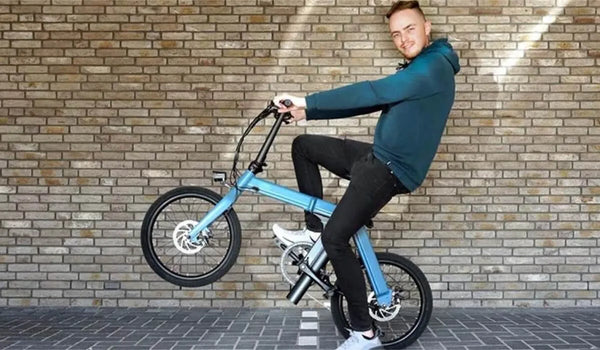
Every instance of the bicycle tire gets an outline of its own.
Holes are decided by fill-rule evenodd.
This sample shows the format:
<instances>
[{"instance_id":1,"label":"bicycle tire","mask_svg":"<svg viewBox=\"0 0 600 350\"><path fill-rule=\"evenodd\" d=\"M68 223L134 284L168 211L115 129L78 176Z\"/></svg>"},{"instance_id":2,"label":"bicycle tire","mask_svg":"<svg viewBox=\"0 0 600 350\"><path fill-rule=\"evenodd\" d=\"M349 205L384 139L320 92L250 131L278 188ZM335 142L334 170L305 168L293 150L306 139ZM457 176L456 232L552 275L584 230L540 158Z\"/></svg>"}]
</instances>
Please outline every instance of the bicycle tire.
<instances>
[{"instance_id":1,"label":"bicycle tire","mask_svg":"<svg viewBox=\"0 0 600 350\"><path fill-rule=\"evenodd\" d=\"M224 251L221 258L210 256L218 262L205 271L193 273L191 272L185 273L182 266L178 272L174 267L169 267L166 260L161 258L160 252L164 252L168 258L167 252L173 251L181 253L180 262L195 255L196 263L201 256L200 264L208 262L209 250L205 250L209 245L201 249L196 248L199 253L206 252L203 256L188 251L184 253L177 246L170 234L175 235L175 224L188 220L192 222L200 219L223 198L220 195L208 189L200 187L187 186L174 189L161 196L151 205L144 218L141 230L141 244L145 259L154 272L166 281L182 287L199 287L215 282L228 272L238 257L241 245L241 227L236 212L231 208L225 212L211 224L219 223L226 227L228 240L222 247L209 246L216 252ZM186 201L178 205L183 209L190 208L191 213L175 212L164 212L171 205L175 205L179 201ZM167 222L159 227L157 221L163 214ZM158 241L165 242L165 247L159 246ZM213 240L217 243L222 243L220 238ZM170 239L173 247L168 247ZM173 216L177 219L168 218L169 215ZM174 256L168 260L176 260ZM164 234L160 235L163 230Z\"/></svg>"},{"instance_id":2,"label":"bicycle tire","mask_svg":"<svg viewBox=\"0 0 600 350\"><path fill-rule=\"evenodd\" d=\"M418 315L414 321L400 337L390 337L388 331L379 336L385 349L401 349L406 347L416 341L426 328L432 313L433 305L433 301L431 289L425 276L421 270L413 263L409 260L396 254L390 253L376 253L377 258L386 278L387 283L393 288L394 286L386 275L384 266L389 265L400 269L413 281L420 297L421 302L418 309ZM337 328L345 338L349 337L350 324L345 299L340 293L335 293L331 299L331 311L334 322ZM399 312L392 321L400 315L401 319L408 310L402 305ZM381 330L383 328L383 322L379 322L372 318L375 326ZM364 270L364 266L361 260L361 265Z\"/></svg>"}]
</instances>

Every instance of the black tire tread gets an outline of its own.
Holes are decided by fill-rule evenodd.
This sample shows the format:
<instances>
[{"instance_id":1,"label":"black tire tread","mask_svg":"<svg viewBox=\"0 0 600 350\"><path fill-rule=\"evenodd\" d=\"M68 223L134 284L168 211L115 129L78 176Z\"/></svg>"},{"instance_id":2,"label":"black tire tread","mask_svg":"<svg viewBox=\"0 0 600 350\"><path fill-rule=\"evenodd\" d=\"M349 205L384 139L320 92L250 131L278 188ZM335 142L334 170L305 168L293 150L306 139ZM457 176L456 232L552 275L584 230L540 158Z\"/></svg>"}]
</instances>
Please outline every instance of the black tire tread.
<instances>
[{"instance_id":1,"label":"black tire tread","mask_svg":"<svg viewBox=\"0 0 600 350\"><path fill-rule=\"evenodd\" d=\"M154 224L157 212L166 204L178 198L190 195L204 199L214 204L218 203L223 198L213 191L206 188L191 186L184 186L172 190L162 195L151 205L146 214L142 224L141 233L141 244L145 259L152 270L165 280L176 285L183 287L200 287L213 283L227 273L234 264L238 257L241 245L241 227L238 217L233 208L230 209L223 214L226 218L230 226L231 236L231 245L226 257L217 268L211 271L210 274L199 277L189 278L171 273L159 262L153 251L151 239L150 230Z\"/></svg>"},{"instance_id":2,"label":"black tire tread","mask_svg":"<svg viewBox=\"0 0 600 350\"><path fill-rule=\"evenodd\" d=\"M433 299L430 286L423 272L413 262L397 254L385 252L376 252L377 261L384 262L393 262L402 267L417 282L423 304L422 311L417 321L417 325L407 337L400 339L393 343L383 345L387 349L402 349L413 343L425 330L429 322L433 308ZM343 297L337 292L331 299L331 311L334 322L338 330L345 338L349 337L349 332L345 329L349 327L349 323L344 314L343 307Z\"/></svg>"}]
</instances>

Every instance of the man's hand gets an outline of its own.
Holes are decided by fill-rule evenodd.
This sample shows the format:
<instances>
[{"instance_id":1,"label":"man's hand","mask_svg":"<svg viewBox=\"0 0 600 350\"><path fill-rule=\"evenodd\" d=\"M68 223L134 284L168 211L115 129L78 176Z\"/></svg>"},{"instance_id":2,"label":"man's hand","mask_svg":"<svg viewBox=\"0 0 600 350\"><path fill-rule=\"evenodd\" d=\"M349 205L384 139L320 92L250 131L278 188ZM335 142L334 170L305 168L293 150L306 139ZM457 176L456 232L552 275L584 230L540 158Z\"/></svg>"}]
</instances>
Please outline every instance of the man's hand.
<instances>
[{"instance_id":1,"label":"man's hand","mask_svg":"<svg viewBox=\"0 0 600 350\"><path fill-rule=\"evenodd\" d=\"M291 121L296 122L306 119L306 110L304 109L300 109L298 110L294 110L290 111L291 116L292 114L292 119L288 120L291 122Z\"/></svg>"},{"instance_id":2,"label":"man's hand","mask_svg":"<svg viewBox=\"0 0 600 350\"><path fill-rule=\"evenodd\" d=\"M281 113L304 110L306 107L306 100L302 97L298 97L286 94L282 94L274 97L272 102L279 108L277 112ZM292 103L292 105L288 107L284 106L282 102L285 100L290 100ZM296 118L296 116L293 117ZM304 115L305 117L305 112Z\"/></svg>"}]
</instances>

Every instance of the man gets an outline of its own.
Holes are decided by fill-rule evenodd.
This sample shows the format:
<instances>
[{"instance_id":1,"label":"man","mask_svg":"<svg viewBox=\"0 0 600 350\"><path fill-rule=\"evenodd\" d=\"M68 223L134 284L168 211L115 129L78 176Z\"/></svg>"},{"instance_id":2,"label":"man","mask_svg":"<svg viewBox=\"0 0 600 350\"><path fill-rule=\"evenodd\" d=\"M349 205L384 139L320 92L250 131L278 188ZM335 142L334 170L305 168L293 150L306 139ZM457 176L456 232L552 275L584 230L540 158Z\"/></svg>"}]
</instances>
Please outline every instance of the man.
<instances>
[{"instance_id":1,"label":"man","mask_svg":"<svg viewBox=\"0 0 600 350\"><path fill-rule=\"evenodd\" d=\"M359 261L349 245L350 238L395 195L412 192L422 183L433 159L454 100L455 88L454 76L459 70L458 58L445 38L430 43L431 23L425 19L417 1L401 1L394 3L387 14L391 36L396 47L408 61L407 65L392 75L375 81L365 81L326 91L311 94L304 98L285 94L276 96L273 101L280 107L279 112L291 112L294 121L342 118L382 111L376 127L373 144L315 135L300 135L293 141L292 156L300 192L321 198L323 194L319 165L350 181L347 189L325 227L318 216L305 212L306 228L300 231L289 231L275 225L273 229L277 238L285 244L316 239L322 234L322 241L337 276L337 285L347 298L352 331L350 337L338 349L371 349L381 345L368 312L366 287ZM286 107L281 104L284 99L292 100L293 106Z\"/></svg>"}]
</instances>

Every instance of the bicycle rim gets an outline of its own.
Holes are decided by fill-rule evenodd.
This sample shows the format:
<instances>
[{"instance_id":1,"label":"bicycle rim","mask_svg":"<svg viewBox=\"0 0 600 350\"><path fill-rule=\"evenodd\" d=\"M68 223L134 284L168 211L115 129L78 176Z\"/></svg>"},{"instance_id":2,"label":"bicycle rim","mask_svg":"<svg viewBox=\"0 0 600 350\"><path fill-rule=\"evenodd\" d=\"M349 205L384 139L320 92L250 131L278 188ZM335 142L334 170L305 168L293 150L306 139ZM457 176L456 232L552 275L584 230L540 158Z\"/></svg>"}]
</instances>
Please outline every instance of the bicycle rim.
<instances>
[{"instance_id":1,"label":"bicycle rim","mask_svg":"<svg viewBox=\"0 0 600 350\"><path fill-rule=\"evenodd\" d=\"M174 241L174 231L178 226L186 221L190 223L195 222L204 216L215 205L216 201L196 193L182 193L163 202L157 209L151 221L149 240L152 254L163 271L178 279L191 280L208 277L219 270L226 261L233 245L232 234L232 223L226 214L220 215L209 227L212 237L208 238L208 243L203 247L181 244L179 249ZM183 235L186 228L184 224L178 234Z\"/></svg>"},{"instance_id":2,"label":"bicycle rim","mask_svg":"<svg viewBox=\"0 0 600 350\"><path fill-rule=\"evenodd\" d=\"M401 298L399 311L390 321L379 321L372 318L375 326L381 332L380 339L386 348L402 348L408 345L418 338L428 323L431 312L432 304L426 283L412 267L405 264L400 257L391 257L386 254L378 254L378 259L385 279L392 290L397 289ZM342 312L344 327L350 328L347 300L341 296L337 300L338 306ZM373 292L367 283L367 295Z\"/></svg>"}]
</instances>

